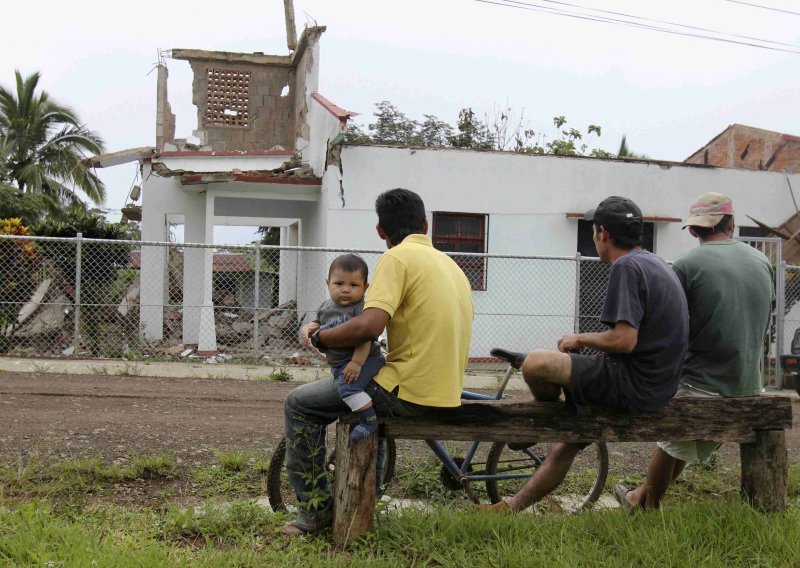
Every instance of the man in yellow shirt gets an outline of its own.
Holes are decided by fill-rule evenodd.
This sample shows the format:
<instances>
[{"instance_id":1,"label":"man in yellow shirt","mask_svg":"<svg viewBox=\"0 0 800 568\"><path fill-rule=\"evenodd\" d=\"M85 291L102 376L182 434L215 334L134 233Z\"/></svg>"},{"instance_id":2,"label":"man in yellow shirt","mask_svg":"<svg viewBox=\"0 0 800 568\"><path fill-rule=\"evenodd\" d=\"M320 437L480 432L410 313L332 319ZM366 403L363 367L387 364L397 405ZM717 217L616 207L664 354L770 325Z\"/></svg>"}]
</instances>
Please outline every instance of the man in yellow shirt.
<instances>
[{"instance_id":1,"label":"man in yellow shirt","mask_svg":"<svg viewBox=\"0 0 800 568\"><path fill-rule=\"evenodd\" d=\"M365 391L372 399L377 415L404 416L421 416L441 408L459 406L464 374L468 357L474 311L469 281L453 260L433 247L427 234L428 225L423 202L417 193L403 189L393 189L380 195L376 201L377 231L389 250L378 261L362 314L334 328L322 330L313 322L300 330L301 341L319 348L354 347L375 338L386 328L388 333L388 354L386 364ZM331 378L300 386L288 395L285 405L288 475L299 502L297 517L284 527L285 534L298 534L321 531L331 523L331 499L326 477L320 474L324 470L326 426L350 410L341 399Z\"/></svg>"}]
</instances>

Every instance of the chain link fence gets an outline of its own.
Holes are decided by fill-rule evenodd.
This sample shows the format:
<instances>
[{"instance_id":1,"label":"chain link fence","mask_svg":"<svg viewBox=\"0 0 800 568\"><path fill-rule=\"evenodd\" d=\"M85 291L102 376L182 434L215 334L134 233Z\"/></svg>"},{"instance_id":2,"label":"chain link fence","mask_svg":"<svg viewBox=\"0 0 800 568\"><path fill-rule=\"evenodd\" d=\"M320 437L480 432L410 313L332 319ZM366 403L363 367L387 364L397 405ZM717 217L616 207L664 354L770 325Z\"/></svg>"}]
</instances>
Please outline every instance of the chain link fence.
<instances>
[{"instance_id":1,"label":"chain link fence","mask_svg":"<svg viewBox=\"0 0 800 568\"><path fill-rule=\"evenodd\" d=\"M98 358L148 358L154 360L174 360L215 357L215 361L267 359L277 364L305 364L319 362L297 342L299 327L315 318L318 306L328 297L325 282L331 261L344 252L357 252L366 261L372 274L382 251L349 251L293 247L204 245L101 240L1 236L0 241L0 353L7 355ZM489 350L496 346L525 351L534 346L553 348L560 335L577 330L596 329L608 270L595 259L456 254L455 258L474 287L475 315L471 356L473 363L490 363Z\"/></svg>"},{"instance_id":2,"label":"chain link fence","mask_svg":"<svg viewBox=\"0 0 800 568\"><path fill-rule=\"evenodd\" d=\"M357 252L367 262L371 275L382 251L350 251L294 247L209 245L99 240L0 236L0 355L64 357L145 359L160 361L197 359L218 363L229 361L278 365L325 364L298 344L298 328L315 318L318 306L328 297L325 282L331 261L343 252ZM534 348L553 348L564 333L605 330L599 319L608 281L609 266L589 257L534 257L460 254L454 256L474 287L475 318L470 356L472 365L498 365L488 354L493 346L522 351ZM765 376L774 384L777 352L789 352L791 338L800 324L800 267L786 267L785 278L787 339L766 358L771 366Z\"/></svg>"}]
</instances>

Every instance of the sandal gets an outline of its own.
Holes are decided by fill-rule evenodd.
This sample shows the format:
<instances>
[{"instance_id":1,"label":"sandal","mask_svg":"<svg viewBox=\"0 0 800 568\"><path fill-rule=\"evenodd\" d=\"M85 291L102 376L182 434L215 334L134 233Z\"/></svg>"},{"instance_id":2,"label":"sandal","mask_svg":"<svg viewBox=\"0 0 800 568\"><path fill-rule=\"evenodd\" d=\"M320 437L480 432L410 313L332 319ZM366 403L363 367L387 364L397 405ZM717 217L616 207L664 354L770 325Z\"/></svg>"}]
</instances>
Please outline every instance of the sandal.
<instances>
[{"instance_id":1,"label":"sandal","mask_svg":"<svg viewBox=\"0 0 800 568\"><path fill-rule=\"evenodd\" d=\"M640 507L632 505L628 500L627 495L628 493L636 489L637 487L624 481L619 481L614 487L613 493L616 500L619 504L621 509L628 512L633 512Z\"/></svg>"}]
</instances>

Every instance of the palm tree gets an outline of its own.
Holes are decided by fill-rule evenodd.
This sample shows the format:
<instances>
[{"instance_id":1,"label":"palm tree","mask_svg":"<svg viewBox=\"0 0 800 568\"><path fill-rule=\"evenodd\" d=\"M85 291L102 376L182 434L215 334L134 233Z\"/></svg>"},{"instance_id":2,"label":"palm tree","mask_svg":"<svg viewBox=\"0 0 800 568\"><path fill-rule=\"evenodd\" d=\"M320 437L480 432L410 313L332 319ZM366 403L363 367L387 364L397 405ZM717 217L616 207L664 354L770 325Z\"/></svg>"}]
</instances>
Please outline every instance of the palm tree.
<instances>
[{"instance_id":1,"label":"palm tree","mask_svg":"<svg viewBox=\"0 0 800 568\"><path fill-rule=\"evenodd\" d=\"M72 110L51 100L46 92L35 92L41 75L34 73L24 78L16 71L16 94L0 86L0 182L5 181L15 184L20 191L44 196L53 205L77 205L83 203L74 191L79 188L94 204L100 204L105 197L105 185L82 161L86 154L97 154L103 152L103 141L99 136L82 125Z\"/></svg>"}]
</instances>

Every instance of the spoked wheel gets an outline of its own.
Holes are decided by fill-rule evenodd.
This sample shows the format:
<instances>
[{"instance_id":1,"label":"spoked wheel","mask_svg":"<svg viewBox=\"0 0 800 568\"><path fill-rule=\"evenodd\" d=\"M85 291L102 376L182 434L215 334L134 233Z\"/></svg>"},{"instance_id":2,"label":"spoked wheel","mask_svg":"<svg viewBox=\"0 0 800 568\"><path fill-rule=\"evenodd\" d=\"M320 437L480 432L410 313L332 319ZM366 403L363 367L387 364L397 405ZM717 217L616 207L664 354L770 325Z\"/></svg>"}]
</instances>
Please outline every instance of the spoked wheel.
<instances>
[{"instance_id":1,"label":"spoked wheel","mask_svg":"<svg viewBox=\"0 0 800 568\"><path fill-rule=\"evenodd\" d=\"M571 513L587 508L598 499L602 492L608 473L608 452L605 444L597 443L589 446L577 454L572 466L563 483L541 501L539 506L543 506L547 511ZM549 444L539 443L520 450L512 450L504 443L495 443L487 456L487 474L492 475L518 476L513 478L487 481L486 485L489 497L493 503L499 502L503 497L510 497L522 488L529 478L543 463L549 451Z\"/></svg>"},{"instance_id":2,"label":"spoked wheel","mask_svg":"<svg viewBox=\"0 0 800 568\"><path fill-rule=\"evenodd\" d=\"M271 457L267 474L267 493L270 505L274 512L290 512L294 510L296 505L296 497L288 479L286 467L286 441L285 437L280 440ZM386 445L383 479L379 496L394 476L396 455L396 447L394 439L386 439L381 441ZM331 489L333 488L335 469L335 450L329 453L325 463ZM335 447L335 436L329 435L327 447Z\"/></svg>"}]
</instances>

